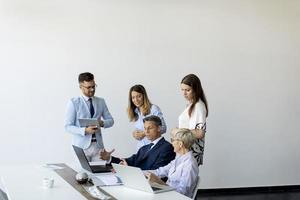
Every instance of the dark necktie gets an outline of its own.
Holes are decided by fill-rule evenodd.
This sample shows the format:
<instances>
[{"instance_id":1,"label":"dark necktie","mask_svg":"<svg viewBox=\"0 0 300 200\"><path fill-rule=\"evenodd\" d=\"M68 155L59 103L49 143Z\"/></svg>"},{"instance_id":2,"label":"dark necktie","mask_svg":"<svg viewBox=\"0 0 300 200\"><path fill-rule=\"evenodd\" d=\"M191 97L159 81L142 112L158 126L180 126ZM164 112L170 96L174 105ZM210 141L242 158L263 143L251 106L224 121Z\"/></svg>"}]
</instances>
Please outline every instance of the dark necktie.
<instances>
[{"instance_id":1,"label":"dark necktie","mask_svg":"<svg viewBox=\"0 0 300 200\"><path fill-rule=\"evenodd\" d=\"M149 152L151 149L151 147L155 144L151 143L147 145L147 151L145 152Z\"/></svg>"},{"instance_id":2,"label":"dark necktie","mask_svg":"<svg viewBox=\"0 0 300 200\"><path fill-rule=\"evenodd\" d=\"M90 110L91 118L93 118L94 114L95 110L94 112L93 102L92 104L92 98L89 98L88 100L90 104Z\"/></svg>"},{"instance_id":3,"label":"dark necktie","mask_svg":"<svg viewBox=\"0 0 300 200\"><path fill-rule=\"evenodd\" d=\"M145 152L143 156L142 155L142 160L146 158L147 157L149 152L151 149L151 147L155 144L151 143L145 146Z\"/></svg>"},{"instance_id":4,"label":"dark necktie","mask_svg":"<svg viewBox=\"0 0 300 200\"><path fill-rule=\"evenodd\" d=\"M91 118L93 118L94 114L95 110L94 112L94 108L92 102L92 98L89 98L88 100L90 104L90 110ZM96 141L96 136L94 132L92 135L92 139L91 140L92 142Z\"/></svg>"}]
</instances>

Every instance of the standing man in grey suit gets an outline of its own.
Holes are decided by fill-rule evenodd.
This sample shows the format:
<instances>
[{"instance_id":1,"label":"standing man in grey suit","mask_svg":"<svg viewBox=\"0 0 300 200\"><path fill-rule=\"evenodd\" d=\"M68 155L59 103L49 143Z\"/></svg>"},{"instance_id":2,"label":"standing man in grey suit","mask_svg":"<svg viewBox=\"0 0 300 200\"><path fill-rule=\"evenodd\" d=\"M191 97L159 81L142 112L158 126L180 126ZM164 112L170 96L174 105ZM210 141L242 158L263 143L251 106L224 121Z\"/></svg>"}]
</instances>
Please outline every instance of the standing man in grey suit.
<instances>
[{"instance_id":1,"label":"standing man in grey suit","mask_svg":"<svg viewBox=\"0 0 300 200\"><path fill-rule=\"evenodd\" d=\"M78 78L79 84L82 94L81 96L72 98L67 105L65 120L65 130L73 135L73 140L72 144L79 147L83 149L89 161L94 161L99 160L99 151L104 148L103 141L101 133L101 128L108 128L114 125L114 121L111 115L103 98L98 97L94 96L95 92L97 86L94 80L94 75L88 72L79 74ZM94 126L80 127L78 119L82 118L95 118L99 121L100 127Z\"/></svg>"}]
</instances>

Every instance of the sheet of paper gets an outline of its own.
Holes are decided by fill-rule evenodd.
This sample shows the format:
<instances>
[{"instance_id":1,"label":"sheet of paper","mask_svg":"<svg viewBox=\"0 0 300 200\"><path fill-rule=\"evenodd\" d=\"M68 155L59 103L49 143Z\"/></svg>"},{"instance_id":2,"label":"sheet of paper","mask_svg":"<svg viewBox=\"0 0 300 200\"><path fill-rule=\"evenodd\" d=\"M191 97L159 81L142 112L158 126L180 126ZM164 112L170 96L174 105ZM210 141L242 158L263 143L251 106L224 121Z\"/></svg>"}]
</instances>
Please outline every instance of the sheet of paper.
<instances>
[{"instance_id":1,"label":"sheet of paper","mask_svg":"<svg viewBox=\"0 0 300 200\"><path fill-rule=\"evenodd\" d=\"M65 168L57 165L51 164L46 164L42 166L45 168L54 170L57 169L63 169Z\"/></svg>"},{"instance_id":2,"label":"sheet of paper","mask_svg":"<svg viewBox=\"0 0 300 200\"><path fill-rule=\"evenodd\" d=\"M91 177L93 181L94 185L99 186L104 186L117 185L121 185L122 183L119 177L118 177L113 174L102 174L100 175L99 175Z\"/></svg>"},{"instance_id":3,"label":"sheet of paper","mask_svg":"<svg viewBox=\"0 0 300 200\"><path fill-rule=\"evenodd\" d=\"M106 165L106 161L105 160L101 160L99 161L93 161L88 163L92 166L95 165Z\"/></svg>"}]
</instances>

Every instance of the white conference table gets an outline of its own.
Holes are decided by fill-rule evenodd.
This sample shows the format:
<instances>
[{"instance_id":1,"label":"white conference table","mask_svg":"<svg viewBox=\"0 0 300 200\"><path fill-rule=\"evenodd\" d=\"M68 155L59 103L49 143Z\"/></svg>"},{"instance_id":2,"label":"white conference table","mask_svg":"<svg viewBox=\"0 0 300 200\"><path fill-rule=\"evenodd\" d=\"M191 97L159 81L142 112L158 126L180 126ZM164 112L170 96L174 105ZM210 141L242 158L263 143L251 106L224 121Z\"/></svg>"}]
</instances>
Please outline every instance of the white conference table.
<instances>
[{"instance_id":1,"label":"white conference table","mask_svg":"<svg viewBox=\"0 0 300 200\"><path fill-rule=\"evenodd\" d=\"M35 200L64 200L68 199L77 200L82 200L87 199L78 191L74 188L60 176L54 171L46 168L41 165L36 164L24 164L20 165L8 165L0 166L0 174L1 180L3 184L4 189L7 194L9 200L22 200L26 199ZM174 191L166 192L155 194L148 193L132 189L126 187L121 185L122 186L106 186L101 188L117 199L136 200L168 200L172 199L181 200L189 200L191 199ZM54 188L44 188L42 183L44 178L54 178ZM76 171L84 171L79 165L78 163L67 164Z\"/></svg>"}]
</instances>

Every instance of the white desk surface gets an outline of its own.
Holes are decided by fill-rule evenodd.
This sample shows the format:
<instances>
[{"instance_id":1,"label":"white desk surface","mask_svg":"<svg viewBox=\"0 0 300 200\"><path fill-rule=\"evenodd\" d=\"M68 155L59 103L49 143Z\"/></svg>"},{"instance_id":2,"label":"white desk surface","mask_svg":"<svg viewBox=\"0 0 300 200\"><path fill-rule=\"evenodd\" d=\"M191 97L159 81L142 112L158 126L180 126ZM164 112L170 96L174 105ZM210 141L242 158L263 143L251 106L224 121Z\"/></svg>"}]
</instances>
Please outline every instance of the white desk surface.
<instances>
[{"instance_id":1,"label":"white desk surface","mask_svg":"<svg viewBox=\"0 0 300 200\"><path fill-rule=\"evenodd\" d=\"M13 165L14 166L0 166L0 175L2 178L4 188L8 196L9 200L44 200L61 200L65 199L80 200L86 199L70 185L57 174L54 171L41 167L41 165L21 165L17 166ZM43 187L43 178L54 178L54 187L49 189Z\"/></svg>"},{"instance_id":2,"label":"white desk surface","mask_svg":"<svg viewBox=\"0 0 300 200\"><path fill-rule=\"evenodd\" d=\"M64 200L68 199L77 200L82 200L87 199L83 196L55 172L49 169L44 168L40 165L29 164L27 165L12 165L0 166L0 177L2 178L4 189L6 190L9 200L22 200L26 199L35 200ZM128 188L124 186L106 186L101 188L103 189L113 196L117 199L146 200L168 200L172 199L181 200L190 200L190 198L180 194L175 191L165 192L164 193L152 194ZM54 187L49 189L43 187L42 182L43 178L54 178ZM73 163L68 165L76 171L83 171L79 165Z\"/></svg>"}]
</instances>

